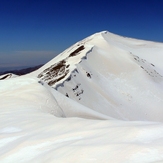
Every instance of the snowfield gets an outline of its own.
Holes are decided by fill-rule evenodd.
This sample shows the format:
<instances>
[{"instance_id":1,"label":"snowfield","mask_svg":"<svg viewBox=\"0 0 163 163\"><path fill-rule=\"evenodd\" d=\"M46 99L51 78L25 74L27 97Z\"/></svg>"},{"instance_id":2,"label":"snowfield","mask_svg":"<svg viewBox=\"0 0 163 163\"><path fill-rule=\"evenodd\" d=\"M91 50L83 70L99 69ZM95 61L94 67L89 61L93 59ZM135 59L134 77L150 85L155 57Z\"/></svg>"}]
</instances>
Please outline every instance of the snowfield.
<instances>
[{"instance_id":1,"label":"snowfield","mask_svg":"<svg viewBox=\"0 0 163 163\"><path fill-rule=\"evenodd\" d=\"M78 42L70 47L39 69L29 74L22 76L15 76L11 74L0 76L0 162L3 163L26 163L30 162L37 163L106 163L110 162L115 163L159 163L163 162L163 63L163 43L159 43L122 37L105 31L103 31Z\"/></svg>"}]
</instances>

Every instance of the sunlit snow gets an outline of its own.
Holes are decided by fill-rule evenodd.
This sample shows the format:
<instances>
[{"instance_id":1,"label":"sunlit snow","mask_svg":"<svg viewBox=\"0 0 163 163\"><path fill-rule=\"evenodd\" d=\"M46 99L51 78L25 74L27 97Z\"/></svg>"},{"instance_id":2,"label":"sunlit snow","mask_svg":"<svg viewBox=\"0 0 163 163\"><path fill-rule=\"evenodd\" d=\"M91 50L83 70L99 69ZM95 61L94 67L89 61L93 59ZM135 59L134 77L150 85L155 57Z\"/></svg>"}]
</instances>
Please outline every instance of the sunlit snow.
<instances>
[{"instance_id":1,"label":"sunlit snow","mask_svg":"<svg viewBox=\"0 0 163 163\"><path fill-rule=\"evenodd\" d=\"M103 163L146 163L163 162L163 63L163 44L159 43L122 37L105 31L93 35L75 44L63 52L39 69L29 74L22 76L15 76L12 74L7 74L0 77L0 163L26 162L43 163L51 163L55 162L60 163L90 163L94 162Z\"/></svg>"}]
</instances>

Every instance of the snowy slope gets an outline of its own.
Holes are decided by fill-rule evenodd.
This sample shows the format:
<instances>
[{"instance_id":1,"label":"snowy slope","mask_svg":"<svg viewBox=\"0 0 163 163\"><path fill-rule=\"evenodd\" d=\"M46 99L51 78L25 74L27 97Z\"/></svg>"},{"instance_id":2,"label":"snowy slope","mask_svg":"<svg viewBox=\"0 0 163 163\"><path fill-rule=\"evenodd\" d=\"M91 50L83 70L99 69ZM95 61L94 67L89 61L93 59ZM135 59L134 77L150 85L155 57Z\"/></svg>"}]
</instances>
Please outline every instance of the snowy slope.
<instances>
[{"instance_id":1,"label":"snowy slope","mask_svg":"<svg viewBox=\"0 0 163 163\"><path fill-rule=\"evenodd\" d=\"M1 75L0 87L0 163L11 163L15 162L26 163L30 162L35 163L90 163L94 162L99 163L150 163L163 162L163 93L163 65L161 64L163 60L163 44L135 39L126 38L104 31L93 35L75 44L56 57L38 70L30 74L14 78L9 78Z\"/></svg>"},{"instance_id":2,"label":"snowy slope","mask_svg":"<svg viewBox=\"0 0 163 163\"><path fill-rule=\"evenodd\" d=\"M163 60L162 50L163 52L163 45L159 43L150 42L121 37L105 31L93 35L77 43L59 55L37 71L34 73L40 80L44 81L57 90L66 96L89 108L105 115L107 115L117 119L128 120L142 120L163 121L163 112L162 108L163 104L163 88L163 76L163 67L161 63Z\"/></svg>"}]
</instances>

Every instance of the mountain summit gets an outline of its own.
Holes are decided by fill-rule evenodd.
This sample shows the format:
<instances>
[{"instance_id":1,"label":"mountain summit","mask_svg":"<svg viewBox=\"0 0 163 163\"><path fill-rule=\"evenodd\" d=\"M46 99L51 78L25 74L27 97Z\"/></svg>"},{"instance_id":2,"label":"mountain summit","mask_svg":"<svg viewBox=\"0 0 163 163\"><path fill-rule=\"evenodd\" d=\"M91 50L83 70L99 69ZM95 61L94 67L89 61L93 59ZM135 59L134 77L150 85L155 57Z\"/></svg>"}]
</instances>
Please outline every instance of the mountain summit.
<instances>
[{"instance_id":1,"label":"mountain summit","mask_svg":"<svg viewBox=\"0 0 163 163\"><path fill-rule=\"evenodd\" d=\"M163 97L163 90L159 88L163 86L163 67L162 63L163 57L162 55L163 47L162 43L158 43L122 37L105 31L102 32L97 33L83 40L78 42L69 48L67 49L41 68L33 73L31 73L38 77L40 81L45 82L50 86L69 98L95 111L114 118L124 120L143 120L162 121L163 117L162 115Z\"/></svg>"}]
</instances>

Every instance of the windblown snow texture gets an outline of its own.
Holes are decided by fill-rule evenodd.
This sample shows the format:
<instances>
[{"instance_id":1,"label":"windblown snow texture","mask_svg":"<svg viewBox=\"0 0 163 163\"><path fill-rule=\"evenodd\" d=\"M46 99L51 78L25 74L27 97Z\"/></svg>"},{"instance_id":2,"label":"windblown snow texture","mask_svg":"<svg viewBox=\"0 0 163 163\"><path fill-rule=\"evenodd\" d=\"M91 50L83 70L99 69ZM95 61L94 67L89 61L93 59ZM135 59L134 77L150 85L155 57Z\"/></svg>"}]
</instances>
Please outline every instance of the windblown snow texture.
<instances>
[{"instance_id":1,"label":"windblown snow texture","mask_svg":"<svg viewBox=\"0 0 163 163\"><path fill-rule=\"evenodd\" d=\"M1 102L0 109L0 163L9 163L18 162L25 163L29 162L38 163L46 162L51 163L70 163L74 162L79 163L89 163L93 162L100 163L106 163L110 162L119 163L136 163L163 162L163 63L163 44L123 37L104 31L103 31L78 42L57 56L39 69L29 74L22 76L15 76L12 74L7 74L0 76L0 98Z\"/></svg>"}]
</instances>

